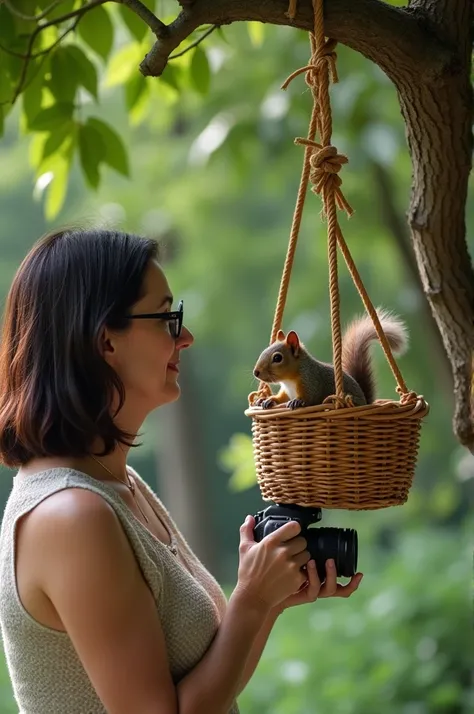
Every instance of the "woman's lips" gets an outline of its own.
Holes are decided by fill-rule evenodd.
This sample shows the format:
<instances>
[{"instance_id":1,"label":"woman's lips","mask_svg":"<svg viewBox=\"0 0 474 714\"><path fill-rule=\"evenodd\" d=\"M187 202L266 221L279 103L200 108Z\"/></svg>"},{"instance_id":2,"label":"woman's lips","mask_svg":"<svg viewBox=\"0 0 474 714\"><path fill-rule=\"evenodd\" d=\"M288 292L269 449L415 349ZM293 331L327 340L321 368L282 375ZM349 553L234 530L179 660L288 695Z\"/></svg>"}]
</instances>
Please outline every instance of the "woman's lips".
<instances>
[{"instance_id":1,"label":"woman's lips","mask_svg":"<svg viewBox=\"0 0 474 714\"><path fill-rule=\"evenodd\" d=\"M172 370L170 371L174 371L178 373L179 373L179 368L177 364L168 363L168 369Z\"/></svg>"}]
</instances>

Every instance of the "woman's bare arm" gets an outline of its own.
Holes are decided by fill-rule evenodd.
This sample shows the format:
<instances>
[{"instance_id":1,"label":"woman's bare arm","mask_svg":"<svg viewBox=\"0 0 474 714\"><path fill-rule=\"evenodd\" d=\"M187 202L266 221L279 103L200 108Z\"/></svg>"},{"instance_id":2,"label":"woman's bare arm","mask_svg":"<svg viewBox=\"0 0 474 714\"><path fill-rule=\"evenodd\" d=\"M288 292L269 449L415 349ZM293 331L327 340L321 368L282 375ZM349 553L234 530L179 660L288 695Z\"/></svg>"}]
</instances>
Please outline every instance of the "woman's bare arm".
<instances>
[{"instance_id":1,"label":"woman's bare arm","mask_svg":"<svg viewBox=\"0 0 474 714\"><path fill-rule=\"evenodd\" d=\"M254 641L252 649L247 659L239 686L238 693L239 695L245 688L254 674L262 655L272 630L281 611L274 607L267 615L261 624L258 634Z\"/></svg>"},{"instance_id":2,"label":"woman's bare arm","mask_svg":"<svg viewBox=\"0 0 474 714\"><path fill-rule=\"evenodd\" d=\"M40 563L41 587L55 607L92 683L109 714L207 714L226 714L239 691L246 664L268 610L263 603L255 604L245 591L235 590L212 645L194 669L175 688L170 674L163 632L152 595L141 573L128 540L112 508L98 495L82 489L67 489L48 498L29 515L28 538L23 538L23 547L34 549L36 562Z\"/></svg>"}]
</instances>

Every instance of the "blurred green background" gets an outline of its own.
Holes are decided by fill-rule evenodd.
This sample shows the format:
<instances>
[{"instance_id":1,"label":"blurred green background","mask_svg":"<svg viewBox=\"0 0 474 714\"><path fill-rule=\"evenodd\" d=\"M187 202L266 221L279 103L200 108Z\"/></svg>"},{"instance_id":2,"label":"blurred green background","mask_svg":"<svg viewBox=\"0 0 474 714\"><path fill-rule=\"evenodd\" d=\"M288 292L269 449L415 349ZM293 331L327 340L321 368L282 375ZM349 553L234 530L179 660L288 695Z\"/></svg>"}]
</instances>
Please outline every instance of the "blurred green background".
<instances>
[{"instance_id":1,"label":"blurred green background","mask_svg":"<svg viewBox=\"0 0 474 714\"><path fill-rule=\"evenodd\" d=\"M169 67L163 80L141 78L136 67L141 47L114 12L115 45L107 63L88 51L99 76L99 102L80 92L80 118L97 117L113 126L127 148L130 178L103 167L97 192L84 183L83 162L74 159L63 207L59 211L59 174L49 183L35 168L41 135L32 140L24 130L18 107L8 116L0 146L0 294L3 300L17 266L34 241L45 231L64 225L103 225L153 236L163 241L165 266L174 294L185 299L186 323L196 336L195 346L183 358L182 399L154 414L145 424L141 447L131 453L130 462L158 492L199 555L230 592L236 580L238 528L246 515L263 507L254 474L249 421L243 414L253 387L252 366L268 340L304 152L293 138L306 135L311 103L303 76L284 93L279 87L291 72L308 62L307 33L250 23L227 27ZM409 198L411 169L395 90L378 68L354 52L338 47L339 82L331 91L334 116L333 143L350 158L342 173L344 194L356 212L350 221L341 215L341 226L373 302L403 315L410 329L411 349L399 362L408 387L424 395L432 408L424 424L415 484L406 506L370 512L325 511L322 524L358 528L360 569L366 574L358 593L349 600L324 600L288 611L278 621L255 676L240 699L242 712L251 714L465 714L474 710L472 682L472 493L474 458L457 444L451 432L452 380L431 315L419 286L405 219ZM325 224L320 220L320 198L309 194L284 319L284 328L295 327L316 357L331 360ZM345 267L340 267L343 322L363 309ZM379 349L374 350L380 397L395 398L395 383ZM0 714L16 712L6 669L0 665ZM9 495L12 472L0 472L0 511ZM468 235L472 235L474 204L471 192L467 208ZM119 170L126 161L117 147Z\"/></svg>"}]
</instances>

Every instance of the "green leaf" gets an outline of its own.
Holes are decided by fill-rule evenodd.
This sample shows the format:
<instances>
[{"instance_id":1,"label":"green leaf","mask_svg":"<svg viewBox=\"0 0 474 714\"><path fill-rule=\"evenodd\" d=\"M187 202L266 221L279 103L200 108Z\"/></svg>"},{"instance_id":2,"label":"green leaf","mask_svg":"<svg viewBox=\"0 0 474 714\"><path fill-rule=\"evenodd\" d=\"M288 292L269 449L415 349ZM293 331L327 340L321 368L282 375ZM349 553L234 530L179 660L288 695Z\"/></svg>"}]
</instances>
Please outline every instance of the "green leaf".
<instances>
[{"instance_id":1,"label":"green leaf","mask_svg":"<svg viewBox=\"0 0 474 714\"><path fill-rule=\"evenodd\" d=\"M247 23L247 27L251 42L254 47L259 47L263 44L264 36L264 24L260 22L254 22L252 21Z\"/></svg>"},{"instance_id":2,"label":"green leaf","mask_svg":"<svg viewBox=\"0 0 474 714\"><path fill-rule=\"evenodd\" d=\"M78 32L80 36L89 47L105 60L107 59L112 49L114 36L114 32L112 22L109 14L104 7L98 6L84 15L78 25Z\"/></svg>"},{"instance_id":3,"label":"green leaf","mask_svg":"<svg viewBox=\"0 0 474 714\"><path fill-rule=\"evenodd\" d=\"M42 172L39 176L35 188L35 193L41 195L46 188L45 215L48 220L53 220L57 216L64 204L67 192L68 184L72 162L76 146L76 131L69 132L69 140L67 148L50 156L45 162L44 168ZM40 135L36 135L35 139L39 137Z\"/></svg>"},{"instance_id":4,"label":"green leaf","mask_svg":"<svg viewBox=\"0 0 474 714\"><path fill-rule=\"evenodd\" d=\"M210 85L210 79L211 75L209 63L206 53L198 46L194 51L190 67L190 77L194 86L197 90L199 92L204 95L208 93Z\"/></svg>"},{"instance_id":5,"label":"green leaf","mask_svg":"<svg viewBox=\"0 0 474 714\"><path fill-rule=\"evenodd\" d=\"M75 45L70 44L65 48L72 59L75 62L78 84L83 87L96 99L98 99L98 77L97 70L94 64L80 48Z\"/></svg>"},{"instance_id":6,"label":"green leaf","mask_svg":"<svg viewBox=\"0 0 474 714\"><path fill-rule=\"evenodd\" d=\"M68 46L58 46L51 58L51 76L48 85L55 98L59 101L64 102L73 102L78 85L78 66L69 50Z\"/></svg>"},{"instance_id":7,"label":"green leaf","mask_svg":"<svg viewBox=\"0 0 474 714\"><path fill-rule=\"evenodd\" d=\"M168 62L165 68L160 77L160 81L162 81L178 91L180 90L178 80L179 73L173 65Z\"/></svg>"},{"instance_id":8,"label":"green leaf","mask_svg":"<svg viewBox=\"0 0 474 714\"><path fill-rule=\"evenodd\" d=\"M42 60L38 60L39 64L35 77L26 88L22 94L22 101L23 113L26 120L26 128L31 129L31 123L38 114L41 108L43 96L43 92L45 81L45 75L49 72L50 66L50 57L48 56Z\"/></svg>"},{"instance_id":9,"label":"green leaf","mask_svg":"<svg viewBox=\"0 0 474 714\"><path fill-rule=\"evenodd\" d=\"M119 12L125 25L126 25L132 36L136 38L140 43L143 39L148 31L148 25L134 12L129 7L121 5L119 8ZM141 0L142 4L146 6L149 9L153 11L155 4L154 0Z\"/></svg>"},{"instance_id":10,"label":"green leaf","mask_svg":"<svg viewBox=\"0 0 474 714\"><path fill-rule=\"evenodd\" d=\"M35 131L48 131L59 126L64 122L70 120L73 114L74 106L72 103L60 102L41 110L30 123L30 128Z\"/></svg>"},{"instance_id":11,"label":"green leaf","mask_svg":"<svg viewBox=\"0 0 474 714\"><path fill-rule=\"evenodd\" d=\"M100 135L105 148L105 153L102 158L103 162L107 164L121 174L128 177L129 175L129 169L127 152L121 138L118 134L112 127L101 120L91 116L88 120L88 126L90 126Z\"/></svg>"},{"instance_id":12,"label":"green leaf","mask_svg":"<svg viewBox=\"0 0 474 714\"><path fill-rule=\"evenodd\" d=\"M47 20L55 19L71 12L76 4L75 0L63 0L58 6L53 8L47 15ZM51 6L52 2L47 0L45 0L41 9L45 10L47 7Z\"/></svg>"},{"instance_id":13,"label":"green leaf","mask_svg":"<svg viewBox=\"0 0 474 714\"><path fill-rule=\"evenodd\" d=\"M125 83L133 75L139 72L138 65L143 56L143 51L140 45L136 41L128 44L116 52L108 64L105 81L105 87L111 87Z\"/></svg>"},{"instance_id":14,"label":"green leaf","mask_svg":"<svg viewBox=\"0 0 474 714\"><path fill-rule=\"evenodd\" d=\"M16 36L16 31L14 19L10 12L4 4L0 4L0 41L3 46L9 48Z\"/></svg>"},{"instance_id":15,"label":"green leaf","mask_svg":"<svg viewBox=\"0 0 474 714\"><path fill-rule=\"evenodd\" d=\"M99 168L106 155L106 147L101 134L89 120L86 124L79 125L79 154L82 168L89 184L92 188L97 188L100 181L100 177Z\"/></svg>"},{"instance_id":16,"label":"green leaf","mask_svg":"<svg viewBox=\"0 0 474 714\"><path fill-rule=\"evenodd\" d=\"M0 71L0 104L11 102L13 98L14 89L12 85L9 77L4 71ZM3 57L0 53L0 59Z\"/></svg>"},{"instance_id":17,"label":"green leaf","mask_svg":"<svg viewBox=\"0 0 474 714\"><path fill-rule=\"evenodd\" d=\"M60 151L61 147L65 144L66 140L70 138L74 133L75 125L74 121L71 119L63 124L51 133L44 144L40 164L55 153Z\"/></svg>"},{"instance_id":18,"label":"green leaf","mask_svg":"<svg viewBox=\"0 0 474 714\"><path fill-rule=\"evenodd\" d=\"M129 110L133 109L143 94L147 87L147 80L142 74L137 72L138 73L133 74L125 86L125 96L127 109Z\"/></svg>"},{"instance_id":19,"label":"green leaf","mask_svg":"<svg viewBox=\"0 0 474 714\"><path fill-rule=\"evenodd\" d=\"M236 433L232 435L227 446L220 452L220 462L224 469L233 472L228 485L233 492L247 490L256 484L256 476L252 442L250 435L240 433Z\"/></svg>"},{"instance_id":20,"label":"green leaf","mask_svg":"<svg viewBox=\"0 0 474 714\"><path fill-rule=\"evenodd\" d=\"M0 137L2 137L4 133L4 113L3 108L4 107L0 106Z\"/></svg>"},{"instance_id":21,"label":"green leaf","mask_svg":"<svg viewBox=\"0 0 474 714\"><path fill-rule=\"evenodd\" d=\"M48 221L54 220L59 213L64 204L67 193L69 175L70 163L67 158L59 156L53 172L53 177L47 189L47 195L45 205L45 215Z\"/></svg>"}]
</instances>

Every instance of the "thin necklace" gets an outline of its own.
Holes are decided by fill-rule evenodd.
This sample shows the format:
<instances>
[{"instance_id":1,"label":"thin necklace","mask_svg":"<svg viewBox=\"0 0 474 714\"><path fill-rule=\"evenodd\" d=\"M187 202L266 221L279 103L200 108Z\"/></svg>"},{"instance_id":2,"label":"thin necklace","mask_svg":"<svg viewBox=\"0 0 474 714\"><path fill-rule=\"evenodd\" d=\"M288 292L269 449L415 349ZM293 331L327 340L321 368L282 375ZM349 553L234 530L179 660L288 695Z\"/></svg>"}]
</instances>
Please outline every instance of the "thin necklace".
<instances>
[{"instance_id":1,"label":"thin necklace","mask_svg":"<svg viewBox=\"0 0 474 714\"><path fill-rule=\"evenodd\" d=\"M127 487L130 491L140 512L145 520L147 524L149 521L139 504L137 498L135 491L136 491L135 484L131 481L127 471L126 472L126 476L127 482L122 481L122 479L118 478L108 467L92 454L89 456L100 465L104 469L115 479Z\"/></svg>"}]
</instances>

